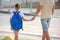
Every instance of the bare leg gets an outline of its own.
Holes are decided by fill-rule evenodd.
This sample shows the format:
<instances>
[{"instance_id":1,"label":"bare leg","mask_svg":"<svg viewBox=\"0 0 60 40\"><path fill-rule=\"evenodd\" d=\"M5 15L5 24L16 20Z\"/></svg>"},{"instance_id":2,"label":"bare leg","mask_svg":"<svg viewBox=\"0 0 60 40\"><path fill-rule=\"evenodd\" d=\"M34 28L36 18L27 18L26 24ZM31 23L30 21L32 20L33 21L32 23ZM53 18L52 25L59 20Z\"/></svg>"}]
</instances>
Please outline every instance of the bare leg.
<instances>
[{"instance_id":1,"label":"bare leg","mask_svg":"<svg viewBox=\"0 0 60 40\"><path fill-rule=\"evenodd\" d=\"M42 40L45 40L45 31L43 31Z\"/></svg>"},{"instance_id":2,"label":"bare leg","mask_svg":"<svg viewBox=\"0 0 60 40\"><path fill-rule=\"evenodd\" d=\"M14 30L15 40L18 40L18 35L19 29L18 31Z\"/></svg>"},{"instance_id":3,"label":"bare leg","mask_svg":"<svg viewBox=\"0 0 60 40\"><path fill-rule=\"evenodd\" d=\"M44 39L49 40L50 40L49 34L48 31L44 30L46 31L43 31L43 33L42 40L46 40Z\"/></svg>"},{"instance_id":4,"label":"bare leg","mask_svg":"<svg viewBox=\"0 0 60 40\"><path fill-rule=\"evenodd\" d=\"M50 40L49 33L48 31L44 31L46 32L46 40Z\"/></svg>"}]
</instances>

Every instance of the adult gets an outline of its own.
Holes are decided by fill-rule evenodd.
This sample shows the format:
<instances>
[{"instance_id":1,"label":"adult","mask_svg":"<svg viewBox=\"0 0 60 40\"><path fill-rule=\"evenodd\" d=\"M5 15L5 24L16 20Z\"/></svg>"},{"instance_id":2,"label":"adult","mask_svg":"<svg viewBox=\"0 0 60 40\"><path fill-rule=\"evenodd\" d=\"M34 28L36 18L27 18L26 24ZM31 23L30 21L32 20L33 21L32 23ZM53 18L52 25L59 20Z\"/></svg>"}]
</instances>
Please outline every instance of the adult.
<instances>
[{"instance_id":1,"label":"adult","mask_svg":"<svg viewBox=\"0 0 60 40\"><path fill-rule=\"evenodd\" d=\"M40 5L39 5L35 14L33 18L31 19L34 20L38 13L39 14L41 11L41 22L43 31L42 40L46 40L44 39L49 40L50 40L49 31L48 30L51 18L53 14L55 6L54 0L41 0L40 3Z\"/></svg>"}]
</instances>

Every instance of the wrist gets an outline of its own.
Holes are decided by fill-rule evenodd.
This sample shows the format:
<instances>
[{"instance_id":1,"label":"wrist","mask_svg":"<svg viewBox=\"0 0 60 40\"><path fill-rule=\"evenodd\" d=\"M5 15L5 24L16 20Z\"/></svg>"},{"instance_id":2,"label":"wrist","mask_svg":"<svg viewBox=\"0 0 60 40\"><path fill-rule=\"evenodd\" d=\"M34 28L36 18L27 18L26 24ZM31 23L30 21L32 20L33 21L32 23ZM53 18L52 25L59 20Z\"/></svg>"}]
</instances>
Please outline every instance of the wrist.
<instances>
[{"instance_id":1,"label":"wrist","mask_svg":"<svg viewBox=\"0 0 60 40\"><path fill-rule=\"evenodd\" d=\"M34 16L34 17L37 16L37 12Z\"/></svg>"}]
</instances>

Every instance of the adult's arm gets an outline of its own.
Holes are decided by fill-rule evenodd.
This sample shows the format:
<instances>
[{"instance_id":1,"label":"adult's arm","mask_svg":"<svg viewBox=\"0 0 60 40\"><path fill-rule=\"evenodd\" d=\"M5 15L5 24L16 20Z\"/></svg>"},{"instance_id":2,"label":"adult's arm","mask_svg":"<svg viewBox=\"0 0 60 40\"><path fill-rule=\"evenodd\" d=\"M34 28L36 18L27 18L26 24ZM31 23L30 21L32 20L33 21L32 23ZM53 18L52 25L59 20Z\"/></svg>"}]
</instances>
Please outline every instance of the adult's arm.
<instances>
[{"instance_id":1,"label":"adult's arm","mask_svg":"<svg viewBox=\"0 0 60 40\"><path fill-rule=\"evenodd\" d=\"M52 10L52 16L54 14L55 6L54 4Z\"/></svg>"},{"instance_id":2,"label":"adult's arm","mask_svg":"<svg viewBox=\"0 0 60 40\"><path fill-rule=\"evenodd\" d=\"M40 12L43 6L41 5L39 5L33 18L31 19L34 20L35 18Z\"/></svg>"},{"instance_id":3,"label":"adult's arm","mask_svg":"<svg viewBox=\"0 0 60 40\"><path fill-rule=\"evenodd\" d=\"M36 11L35 16L39 14L40 10L42 9L42 5L39 5Z\"/></svg>"}]
</instances>

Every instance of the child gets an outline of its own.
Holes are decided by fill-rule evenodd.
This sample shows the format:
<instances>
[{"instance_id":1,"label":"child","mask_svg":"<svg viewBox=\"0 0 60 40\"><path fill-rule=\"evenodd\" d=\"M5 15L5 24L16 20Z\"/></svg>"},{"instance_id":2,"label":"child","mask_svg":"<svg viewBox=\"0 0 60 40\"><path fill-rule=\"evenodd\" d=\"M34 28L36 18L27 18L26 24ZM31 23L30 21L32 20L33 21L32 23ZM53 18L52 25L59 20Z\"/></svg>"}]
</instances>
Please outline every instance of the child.
<instances>
[{"instance_id":1,"label":"child","mask_svg":"<svg viewBox=\"0 0 60 40\"><path fill-rule=\"evenodd\" d=\"M15 40L18 40L18 34L20 29L22 29L22 25L23 27L22 23L23 24L22 18L24 21L31 21L33 19L29 20L26 20L24 17L24 15L21 10L19 12L19 8L22 6L18 4L18 3L16 4L15 5L15 10L11 12L11 19L10 17L11 28L13 31L15 36Z\"/></svg>"}]
</instances>

